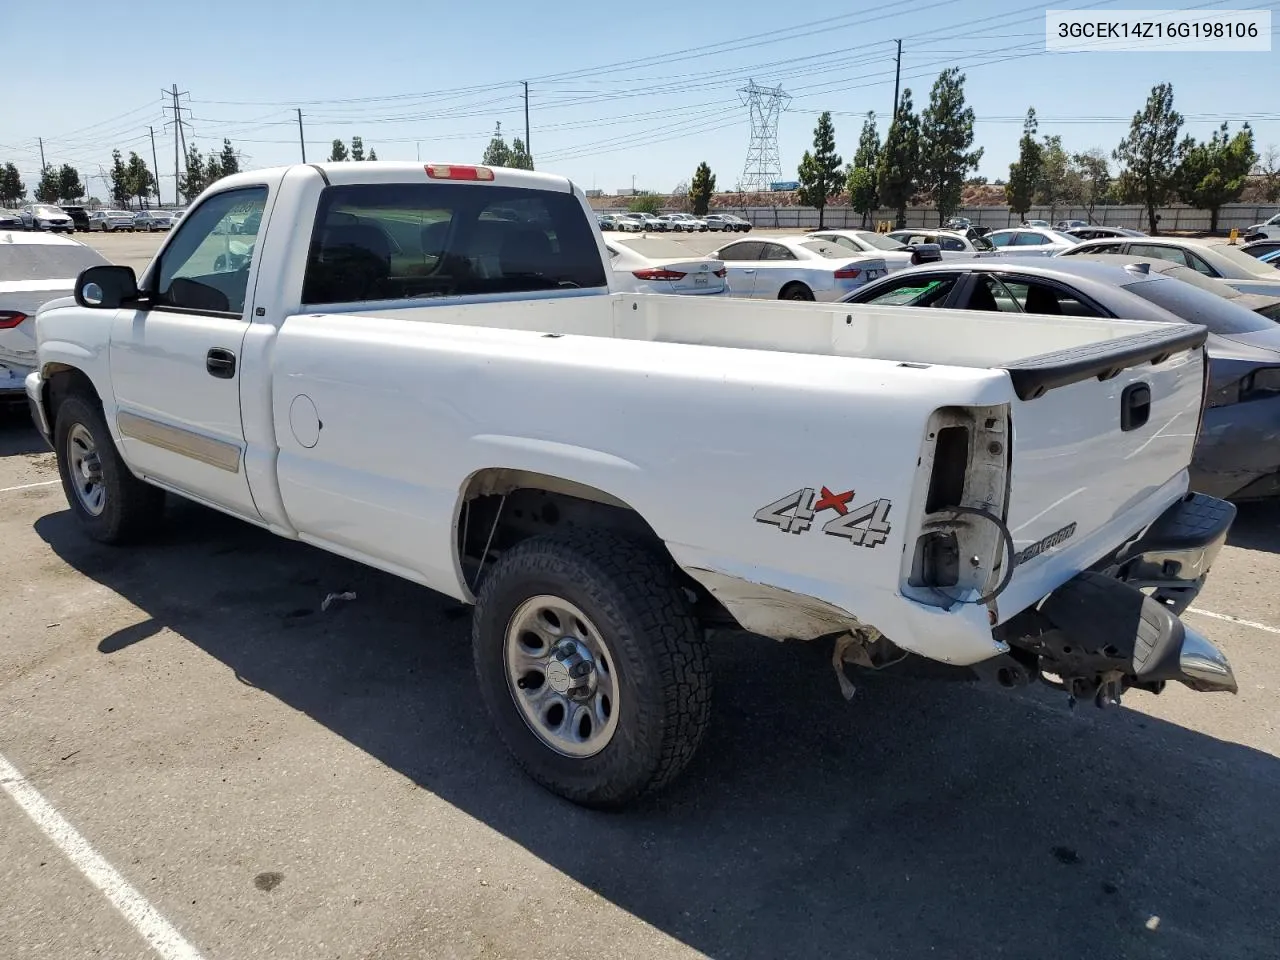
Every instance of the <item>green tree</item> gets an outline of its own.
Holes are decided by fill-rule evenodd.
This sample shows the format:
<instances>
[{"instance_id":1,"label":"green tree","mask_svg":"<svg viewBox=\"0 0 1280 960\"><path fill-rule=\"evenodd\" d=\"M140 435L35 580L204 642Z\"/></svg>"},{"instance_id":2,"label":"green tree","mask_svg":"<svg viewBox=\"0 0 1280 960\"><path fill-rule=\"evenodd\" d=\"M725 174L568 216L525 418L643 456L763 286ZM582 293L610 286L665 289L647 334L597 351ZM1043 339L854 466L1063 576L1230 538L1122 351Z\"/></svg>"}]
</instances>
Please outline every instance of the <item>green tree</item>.
<instances>
[{"instance_id":1,"label":"green tree","mask_svg":"<svg viewBox=\"0 0 1280 960\"><path fill-rule=\"evenodd\" d=\"M524 142L520 137L515 137L512 142L508 157L508 166L515 169L534 170L533 162Z\"/></svg>"},{"instance_id":2,"label":"green tree","mask_svg":"<svg viewBox=\"0 0 1280 960\"><path fill-rule=\"evenodd\" d=\"M1023 133L1019 143L1018 160L1011 164L1008 182L1005 187L1006 200L1011 210L1024 219L1031 208L1041 177L1043 147L1036 139L1038 125L1034 108L1029 108L1024 122Z\"/></svg>"},{"instance_id":3,"label":"green tree","mask_svg":"<svg viewBox=\"0 0 1280 960\"><path fill-rule=\"evenodd\" d=\"M346 145L339 139L335 139L332 144L331 153L327 160L330 162L343 162L350 159Z\"/></svg>"},{"instance_id":4,"label":"green tree","mask_svg":"<svg viewBox=\"0 0 1280 960\"><path fill-rule=\"evenodd\" d=\"M0 170L0 203L15 205L25 199L26 193L26 187L15 164L8 162Z\"/></svg>"},{"instance_id":5,"label":"green tree","mask_svg":"<svg viewBox=\"0 0 1280 960\"><path fill-rule=\"evenodd\" d=\"M1180 162L1178 172L1178 192L1185 203L1210 212L1210 232L1217 232L1220 208L1224 204L1239 200L1248 181L1248 177L1258 158L1254 147L1253 134L1248 122L1233 137L1229 134L1227 122L1223 122L1219 130L1214 132L1209 140L1199 143L1188 137L1180 148Z\"/></svg>"},{"instance_id":6,"label":"green tree","mask_svg":"<svg viewBox=\"0 0 1280 960\"><path fill-rule=\"evenodd\" d=\"M58 169L50 165L46 165L43 169L35 191L35 200L44 203L56 203L59 196L59 186Z\"/></svg>"},{"instance_id":7,"label":"green tree","mask_svg":"<svg viewBox=\"0 0 1280 960\"><path fill-rule=\"evenodd\" d=\"M662 198L646 192L639 194L631 199L628 205L628 209L632 212L637 212L654 214L658 214L662 208Z\"/></svg>"},{"instance_id":8,"label":"green tree","mask_svg":"<svg viewBox=\"0 0 1280 960\"><path fill-rule=\"evenodd\" d=\"M877 170L881 149L881 144L874 111L869 111L864 122L855 156L846 174L846 186L852 208L861 214L861 226L866 229L869 217L879 206Z\"/></svg>"},{"instance_id":9,"label":"green tree","mask_svg":"<svg viewBox=\"0 0 1280 960\"><path fill-rule=\"evenodd\" d=\"M819 229L824 226L825 207L829 199L839 193L844 187L845 178L841 173L842 158L835 151L835 134L830 112L824 111L820 116L814 132L813 152L805 151L798 169L800 185L798 193L801 204L817 208L819 215Z\"/></svg>"},{"instance_id":10,"label":"green tree","mask_svg":"<svg viewBox=\"0 0 1280 960\"><path fill-rule=\"evenodd\" d=\"M370 161L375 161L379 158L377 158L376 150L371 148L368 159Z\"/></svg>"},{"instance_id":11,"label":"green tree","mask_svg":"<svg viewBox=\"0 0 1280 960\"><path fill-rule=\"evenodd\" d=\"M201 153L195 144L191 144L184 159L184 172L179 178L179 189L188 202L194 199L206 188L211 181L208 176L208 168Z\"/></svg>"},{"instance_id":12,"label":"green tree","mask_svg":"<svg viewBox=\"0 0 1280 960\"><path fill-rule=\"evenodd\" d=\"M131 195L128 188L128 171L122 159L120 151L117 149L112 151L111 188L111 198L116 206L124 207L128 205Z\"/></svg>"},{"instance_id":13,"label":"green tree","mask_svg":"<svg viewBox=\"0 0 1280 960\"><path fill-rule=\"evenodd\" d=\"M141 157L135 152L131 152L126 167L126 178L125 182L130 200L135 197L142 198L150 196L155 185L155 178Z\"/></svg>"},{"instance_id":14,"label":"green tree","mask_svg":"<svg viewBox=\"0 0 1280 960\"><path fill-rule=\"evenodd\" d=\"M205 162L204 179L206 186L214 183L224 175L219 157L211 153L207 158Z\"/></svg>"},{"instance_id":15,"label":"green tree","mask_svg":"<svg viewBox=\"0 0 1280 960\"><path fill-rule=\"evenodd\" d=\"M922 186L932 195L941 225L959 209L966 173L977 168L983 154L982 147L972 151L974 115L972 108L966 106L964 94L964 75L954 66L941 72L931 91L929 104L922 113L920 129L920 162Z\"/></svg>"},{"instance_id":16,"label":"green tree","mask_svg":"<svg viewBox=\"0 0 1280 960\"><path fill-rule=\"evenodd\" d=\"M917 191L920 177L920 119L913 111L911 88L905 88L887 134L877 170L877 185L881 203L896 211L896 222L899 229L906 226L906 209Z\"/></svg>"},{"instance_id":17,"label":"green tree","mask_svg":"<svg viewBox=\"0 0 1280 960\"><path fill-rule=\"evenodd\" d=\"M228 176L240 172L240 164L239 157L229 139L224 139L218 162L220 176Z\"/></svg>"},{"instance_id":18,"label":"green tree","mask_svg":"<svg viewBox=\"0 0 1280 960\"><path fill-rule=\"evenodd\" d=\"M365 160L364 147L361 136L353 136L351 140L350 157L351 161L362 162Z\"/></svg>"},{"instance_id":19,"label":"green tree","mask_svg":"<svg viewBox=\"0 0 1280 960\"><path fill-rule=\"evenodd\" d=\"M1042 147L1040 180L1036 192L1036 202L1050 207L1050 221L1055 219L1057 206L1075 204L1083 199L1084 187L1079 172L1062 146L1061 136L1045 136Z\"/></svg>"},{"instance_id":20,"label":"green tree","mask_svg":"<svg viewBox=\"0 0 1280 960\"><path fill-rule=\"evenodd\" d=\"M64 163L58 171L59 197L68 203L72 203L84 196L85 190L79 174L75 167Z\"/></svg>"},{"instance_id":21,"label":"green tree","mask_svg":"<svg viewBox=\"0 0 1280 960\"><path fill-rule=\"evenodd\" d=\"M501 133L501 122L496 123L495 132L484 152L481 162L484 166L497 167L506 167L510 165L510 157L511 151Z\"/></svg>"},{"instance_id":22,"label":"green tree","mask_svg":"<svg viewBox=\"0 0 1280 960\"><path fill-rule=\"evenodd\" d=\"M1113 158L1123 166L1122 185L1126 201L1143 203L1146 208L1150 233L1154 235L1158 232L1156 211L1174 191L1178 180L1177 158L1178 152L1178 134L1183 122L1182 116L1174 110L1172 84L1161 83L1152 88L1144 109L1134 114L1130 129L1113 153Z\"/></svg>"},{"instance_id":23,"label":"green tree","mask_svg":"<svg viewBox=\"0 0 1280 960\"><path fill-rule=\"evenodd\" d=\"M692 212L694 216L701 217L707 214L712 196L715 191L716 179L707 163L703 161L697 167L690 183L688 194Z\"/></svg>"},{"instance_id":24,"label":"green tree","mask_svg":"<svg viewBox=\"0 0 1280 960\"><path fill-rule=\"evenodd\" d=\"M1106 203L1111 187L1112 182L1107 154L1097 147L1073 155L1072 160L1082 187L1081 199L1087 210L1088 219L1092 221L1096 206Z\"/></svg>"}]
</instances>

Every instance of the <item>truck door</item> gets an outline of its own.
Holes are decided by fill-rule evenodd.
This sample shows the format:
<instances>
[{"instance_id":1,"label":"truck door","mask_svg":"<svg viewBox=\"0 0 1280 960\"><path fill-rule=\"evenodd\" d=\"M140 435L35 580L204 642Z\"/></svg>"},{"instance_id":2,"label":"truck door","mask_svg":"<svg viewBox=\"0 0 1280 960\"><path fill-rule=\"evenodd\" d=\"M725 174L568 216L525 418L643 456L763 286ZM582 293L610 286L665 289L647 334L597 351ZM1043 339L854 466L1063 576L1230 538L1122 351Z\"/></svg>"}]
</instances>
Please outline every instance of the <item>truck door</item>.
<instances>
[{"instance_id":1,"label":"truck door","mask_svg":"<svg viewBox=\"0 0 1280 960\"><path fill-rule=\"evenodd\" d=\"M259 229L281 177L277 173L260 184L231 188L207 197L181 219L140 283L145 302L140 309L121 309L115 316L109 350L116 401L116 426L127 459L136 472L199 500L255 519L259 515L249 490L243 459L245 443L241 417L240 348L251 320L248 312L259 258L254 255Z\"/></svg>"}]
</instances>

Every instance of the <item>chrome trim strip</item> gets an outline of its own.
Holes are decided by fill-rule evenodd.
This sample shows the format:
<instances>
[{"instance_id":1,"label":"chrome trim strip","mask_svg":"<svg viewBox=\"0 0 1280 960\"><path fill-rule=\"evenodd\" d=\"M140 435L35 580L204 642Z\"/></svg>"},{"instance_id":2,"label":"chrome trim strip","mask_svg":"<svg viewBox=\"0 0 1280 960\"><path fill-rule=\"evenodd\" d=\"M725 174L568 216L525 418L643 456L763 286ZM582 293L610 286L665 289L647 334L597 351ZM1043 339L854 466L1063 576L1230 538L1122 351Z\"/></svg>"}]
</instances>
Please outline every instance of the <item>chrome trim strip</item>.
<instances>
[{"instance_id":1,"label":"chrome trim strip","mask_svg":"<svg viewBox=\"0 0 1280 960\"><path fill-rule=\"evenodd\" d=\"M117 425L121 435L207 464L232 473L238 473L240 468L241 450L238 445L198 434L185 429L162 423L127 412L118 412Z\"/></svg>"}]
</instances>

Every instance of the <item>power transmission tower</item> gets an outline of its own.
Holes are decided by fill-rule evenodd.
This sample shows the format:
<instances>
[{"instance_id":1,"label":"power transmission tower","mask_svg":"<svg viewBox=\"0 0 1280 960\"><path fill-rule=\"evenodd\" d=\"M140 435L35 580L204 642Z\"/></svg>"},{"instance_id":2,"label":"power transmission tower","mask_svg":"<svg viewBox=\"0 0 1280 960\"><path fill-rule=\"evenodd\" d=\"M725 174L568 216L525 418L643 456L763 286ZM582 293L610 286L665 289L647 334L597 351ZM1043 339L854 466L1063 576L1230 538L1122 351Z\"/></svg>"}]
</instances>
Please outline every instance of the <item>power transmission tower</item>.
<instances>
[{"instance_id":1,"label":"power transmission tower","mask_svg":"<svg viewBox=\"0 0 1280 960\"><path fill-rule=\"evenodd\" d=\"M751 80L746 87L739 89L743 104L748 107L751 126L749 145L741 182L741 189L746 192L764 192L770 190L770 184L781 180L781 167L778 140L778 125L781 112L790 104L791 97L779 86L772 88L762 87Z\"/></svg>"},{"instance_id":2,"label":"power transmission tower","mask_svg":"<svg viewBox=\"0 0 1280 960\"><path fill-rule=\"evenodd\" d=\"M173 110L173 120L163 124L166 129L172 124L174 128L175 200L175 206L180 204L180 188L181 172L180 161L186 157L186 147L184 127L191 126L182 117L181 97L190 95L186 92L179 92L176 84L173 84L171 90L162 90L162 95L172 99L172 105L166 105L163 110Z\"/></svg>"}]
</instances>

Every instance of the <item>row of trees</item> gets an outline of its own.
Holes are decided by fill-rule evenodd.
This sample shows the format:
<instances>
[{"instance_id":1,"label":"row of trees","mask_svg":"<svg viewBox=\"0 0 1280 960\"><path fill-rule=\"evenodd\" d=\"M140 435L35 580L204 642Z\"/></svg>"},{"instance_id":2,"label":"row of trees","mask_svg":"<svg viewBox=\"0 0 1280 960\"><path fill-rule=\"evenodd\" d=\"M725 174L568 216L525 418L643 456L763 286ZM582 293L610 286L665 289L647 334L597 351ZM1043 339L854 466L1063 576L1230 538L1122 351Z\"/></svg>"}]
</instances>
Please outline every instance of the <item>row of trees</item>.
<instances>
[{"instance_id":1,"label":"row of trees","mask_svg":"<svg viewBox=\"0 0 1280 960\"><path fill-rule=\"evenodd\" d=\"M1034 108L1027 111L1017 159L1011 166L1004 194L1011 210L1024 217L1035 203L1051 207L1083 205L1091 217L1097 204L1138 201L1146 206L1151 232L1158 231L1156 209L1174 198L1210 212L1211 230L1216 230L1220 207L1240 199L1252 171L1262 176L1267 202L1280 200L1280 152L1271 147L1260 161L1248 123L1233 135L1225 123L1204 142L1178 135L1184 119L1173 108L1173 85L1164 82L1154 87L1143 110L1134 115L1129 131L1110 155L1098 148L1069 154L1058 135L1039 137ZM964 77L955 67L942 71L932 89L928 106L918 114L914 111L911 89L905 89L882 144L873 111L867 114L852 163L842 167L830 113L820 114L811 151L806 151L799 165L799 199L818 210L821 226L825 206L834 197L847 191L850 206L861 214L864 227L871 213L884 207L895 211L899 227L905 225L906 208L914 201L931 200L942 223L960 208L963 190L984 154L982 148L973 148L974 111L965 104ZM1113 178L1109 161L1119 164L1120 173Z\"/></svg>"},{"instance_id":2,"label":"row of trees","mask_svg":"<svg viewBox=\"0 0 1280 960\"><path fill-rule=\"evenodd\" d=\"M59 167L45 165L35 191L35 199L42 203L75 202L83 198L86 192L79 173L71 164L64 164ZM13 206L25 200L27 188L15 164L8 162L0 166L0 206Z\"/></svg>"},{"instance_id":3,"label":"row of trees","mask_svg":"<svg viewBox=\"0 0 1280 960\"><path fill-rule=\"evenodd\" d=\"M219 179L240 172L240 156L229 140L224 138L221 150L216 153L212 151L205 157L195 144L190 145L184 160L184 172L179 175L179 190L189 201L198 195L211 184Z\"/></svg>"},{"instance_id":4,"label":"row of trees","mask_svg":"<svg viewBox=\"0 0 1280 960\"><path fill-rule=\"evenodd\" d=\"M532 158L524 141L519 136L513 139L512 144L508 146L501 132L501 123L497 122L494 134L484 152L480 163L486 166L495 166L529 170L534 170Z\"/></svg>"},{"instance_id":5,"label":"row of trees","mask_svg":"<svg viewBox=\"0 0 1280 960\"><path fill-rule=\"evenodd\" d=\"M332 143L331 152L328 158L328 162L338 162L353 161L360 162L377 160L376 150L371 148L366 158L363 141L360 136L353 136L349 147L340 139L334 139Z\"/></svg>"}]
</instances>

